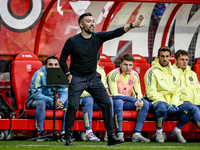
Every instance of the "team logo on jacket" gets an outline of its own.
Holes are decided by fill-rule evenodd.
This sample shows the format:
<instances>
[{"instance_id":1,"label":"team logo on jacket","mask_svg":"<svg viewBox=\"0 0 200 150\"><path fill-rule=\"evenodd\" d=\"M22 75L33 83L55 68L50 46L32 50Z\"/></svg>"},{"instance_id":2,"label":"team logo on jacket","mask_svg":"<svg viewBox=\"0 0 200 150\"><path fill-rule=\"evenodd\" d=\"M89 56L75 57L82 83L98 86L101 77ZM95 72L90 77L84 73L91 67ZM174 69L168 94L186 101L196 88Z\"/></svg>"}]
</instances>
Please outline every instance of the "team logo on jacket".
<instances>
[{"instance_id":1,"label":"team logo on jacket","mask_svg":"<svg viewBox=\"0 0 200 150\"><path fill-rule=\"evenodd\" d=\"M133 81L131 80L129 80L128 84L131 85L133 84Z\"/></svg>"},{"instance_id":2,"label":"team logo on jacket","mask_svg":"<svg viewBox=\"0 0 200 150\"><path fill-rule=\"evenodd\" d=\"M175 76L174 78L173 76L173 82L177 81L176 80Z\"/></svg>"},{"instance_id":3,"label":"team logo on jacket","mask_svg":"<svg viewBox=\"0 0 200 150\"><path fill-rule=\"evenodd\" d=\"M191 77L189 77L189 79L192 83L193 82L193 78Z\"/></svg>"}]
</instances>

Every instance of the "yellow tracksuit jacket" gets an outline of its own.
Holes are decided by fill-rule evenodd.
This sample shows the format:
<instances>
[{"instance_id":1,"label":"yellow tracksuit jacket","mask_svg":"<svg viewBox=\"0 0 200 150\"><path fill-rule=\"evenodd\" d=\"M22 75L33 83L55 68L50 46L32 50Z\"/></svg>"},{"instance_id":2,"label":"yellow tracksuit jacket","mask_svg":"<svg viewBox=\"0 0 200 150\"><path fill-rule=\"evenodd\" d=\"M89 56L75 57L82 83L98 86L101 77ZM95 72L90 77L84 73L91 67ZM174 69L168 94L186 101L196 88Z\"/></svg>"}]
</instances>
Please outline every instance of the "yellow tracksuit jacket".
<instances>
[{"instance_id":1,"label":"yellow tracksuit jacket","mask_svg":"<svg viewBox=\"0 0 200 150\"><path fill-rule=\"evenodd\" d=\"M154 61L152 62L152 66L145 74L144 78L145 82L146 94L149 100L151 100L153 104L154 103L159 101L164 102L166 102L171 105L173 104L177 106L181 105L184 102L180 101L181 92L180 91L181 89L180 84L181 86L180 74L179 70L171 65L170 61L168 67L162 67L159 62L159 59L156 57Z\"/></svg>"},{"instance_id":2,"label":"yellow tracksuit jacket","mask_svg":"<svg viewBox=\"0 0 200 150\"><path fill-rule=\"evenodd\" d=\"M194 104L195 105L200 105L200 85L196 74L193 70L192 72L190 65L189 67L188 65L184 71L180 68L178 68L180 72L181 76L181 101L188 101ZM176 64L172 65L177 68Z\"/></svg>"}]
</instances>

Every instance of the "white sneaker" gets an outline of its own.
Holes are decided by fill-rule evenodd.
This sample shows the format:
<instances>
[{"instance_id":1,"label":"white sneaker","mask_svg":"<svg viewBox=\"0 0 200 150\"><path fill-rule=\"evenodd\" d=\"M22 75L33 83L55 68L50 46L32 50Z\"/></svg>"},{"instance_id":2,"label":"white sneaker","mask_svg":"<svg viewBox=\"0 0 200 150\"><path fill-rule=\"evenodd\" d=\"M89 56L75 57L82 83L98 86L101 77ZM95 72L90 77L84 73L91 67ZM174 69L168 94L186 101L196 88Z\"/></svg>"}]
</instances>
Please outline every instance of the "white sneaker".
<instances>
[{"instance_id":1,"label":"white sneaker","mask_svg":"<svg viewBox=\"0 0 200 150\"><path fill-rule=\"evenodd\" d=\"M164 138L162 132L156 132L155 137L155 139L157 142L164 143Z\"/></svg>"},{"instance_id":2,"label":"white sneaker","mask_svg":"<svg viewBox=\"0 0 200 150\"><path fill-rule=\"evenodd\" d=\"M150 139L148 139L144 137L140 134L133 134L132 138L132 142L150 142Z\"/></svg>"},{"instance_id":3,"label":"white sneaker","mask_svg":"<svg viewBox=\"0 0 200 150\"><path fill-rule=\"evenodd\" d=\"M118 139L122 139L120 140L124 141L124 133L122 132L118 133L117 134Z\"/></svg>"},{"instance_id":4,"label":"white sneaker","mask_svg":"<svg viewBox=\"0 0 200 150\"><path fill-rule=\"evenodd\" d=\"M108 136L106 134L104 137L104 141L108 142Z\"/></svg>"},{"instance_id":5,"label":"white sneaker","mask_svg":"<svg viewBox=\"0 0 200 150\"><path fill-rule=\"evenodd\" d=\"M87 136L86 134L86 138L90 141L98 141L99 143L100 139L96 137L93 133L94 132L90 132Z\"/></svg>"},{"instance_id":6,"label":"white sneaker","mask_svg":"<svg viewBox=\"0 0 200 150\"><path fill-rule=\"evenodd\" d=\"M173 130L171 134L171 136L175 137L176 139L177 137L178 142L182 143L186 143L186 141L183 137L181 131L177 131Z\"/></svg>"}]
</instances>

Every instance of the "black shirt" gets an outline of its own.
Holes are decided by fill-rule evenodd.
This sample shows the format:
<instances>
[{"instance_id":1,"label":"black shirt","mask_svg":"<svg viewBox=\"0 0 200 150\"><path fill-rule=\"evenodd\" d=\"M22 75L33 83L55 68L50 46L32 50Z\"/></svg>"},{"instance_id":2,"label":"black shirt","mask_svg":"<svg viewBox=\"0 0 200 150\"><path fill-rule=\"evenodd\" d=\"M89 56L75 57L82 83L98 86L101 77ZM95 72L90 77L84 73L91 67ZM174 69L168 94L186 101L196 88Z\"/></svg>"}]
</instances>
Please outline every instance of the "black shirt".
<instances>
[{"instance_id":1,"label":"black shirt","mask_svg":"<svg viewBox=\"0 0 200 150\"><path fill-rule=\"evenodd\" d=\"M69 55L71 55L70 73L74 76L82 77L86 78L90 78L94 76L96 72L97 62L99 50L100 49L102 44L106 41L120 36L124 34L125 32L123 27L116 29L112 31L104 32L93 33L91 37L92 38L86 39L80 34L78 34L69 38L66 42L62 50L62 52L60 58L60 66L64 72L65 73L69 72L69 69L66 63L66 59L67 60Z\"/></svg>"}]
</instances>

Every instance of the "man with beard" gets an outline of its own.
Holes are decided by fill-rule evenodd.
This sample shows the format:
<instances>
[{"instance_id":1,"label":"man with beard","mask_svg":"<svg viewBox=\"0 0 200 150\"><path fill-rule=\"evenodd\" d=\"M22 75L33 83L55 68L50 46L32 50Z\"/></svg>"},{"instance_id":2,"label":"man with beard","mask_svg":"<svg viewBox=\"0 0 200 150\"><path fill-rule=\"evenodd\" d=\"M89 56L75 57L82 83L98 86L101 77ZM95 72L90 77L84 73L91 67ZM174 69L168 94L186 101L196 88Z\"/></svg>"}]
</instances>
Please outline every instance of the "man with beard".
<instances>
[{"instance_id":1,"label":"man with beard","mask_svg":"<svg viewBox=\"0 0 200 150\"><path fill-rule=\"evenodd\" d=\"M158 55L152 63L152 67L146 72L144 79L145 80L146 94L147 97L152 103L151 109L156 113L156 125L157 129L156 132L156 136L155 138L157 142L161 142L162 143L164 142L164 138L162 133L162 129L163 123L168 115L168 117L180 117L180 119L176 126L173 130L171 134L173 137L177 138L178 141L182 143L186 143L186 141L183 137L181 131L184 125L188 123L192 118L195 112L195 109L193 109L193 105L189 102L184 102L180 101L181 91L181 79L179 70L172 66L170 62L171 52L170 48L166 46L162 47L158 50Z\"/></svg>"},{"instance_id":2,"label":"man with beard","mask_svg":"<svg viewBox=\"0 0 200 150\"><path fill-rule=\"evenodd\" d=\"M100 47L104 42L120 36L127 32L132 28L138 27L142 27L141 23L144 17L141 15L137 18L135 22L120 28L118 28L112 31L94 33L95 26L94 19L91 13L84 13L79 17L78 22L81 29L81 33L71 37L67 40L62 50L60 58L60 65L64 72L68 78L70 83L69 86L69 101L68 108L66 116L66 130L65 135L66 141L65 146L71 146L72 144L71 140L73 131L73 127L77 110L79 107L79 99L83 91L86 90L95 100L97 104L101 107L103 115L104 123L108 136L108 146L118 144L124 142L121 140L116 138L114 131L114 122L112 116L110 99L102 82L101 81L101 76L96 72L97 62ZM71 56L70 71L66 63L69 55Z\"/></svg>"}]
</instances>

